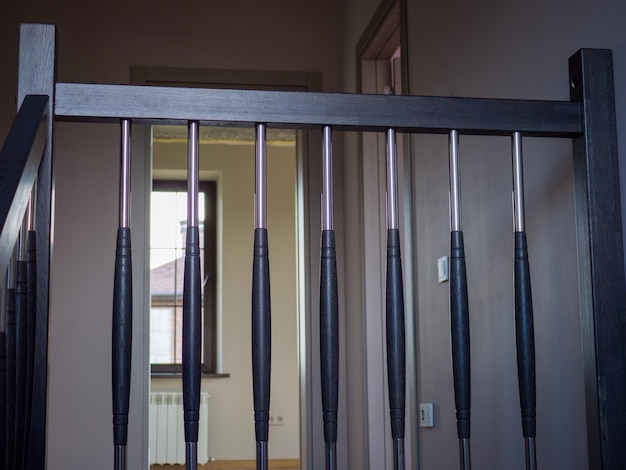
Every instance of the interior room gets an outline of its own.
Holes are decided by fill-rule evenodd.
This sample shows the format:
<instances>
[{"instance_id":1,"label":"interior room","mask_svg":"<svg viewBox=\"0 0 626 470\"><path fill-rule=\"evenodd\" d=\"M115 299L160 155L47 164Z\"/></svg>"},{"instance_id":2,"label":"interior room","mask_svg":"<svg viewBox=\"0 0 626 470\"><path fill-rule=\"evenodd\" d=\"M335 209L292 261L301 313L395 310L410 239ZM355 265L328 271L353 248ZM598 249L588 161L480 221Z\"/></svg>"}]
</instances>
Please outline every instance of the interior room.
<instances>
[{"instance_id":1,"label":"interior room","mask_svg":"<svg viewBox=\"0 0 626 470\"><path fill-rule=\"evenodd\" d=\"M626 193L626 38L623 27L626 5L623 1L548 0L527 2L382 0L298 0L206 2L118 1L103 3L33 0L6 4L0 17L0 141L4 142L16 112L20 23L42 23L56 26L56 78L57 82L259 89L561 101L570 101L569 58L581 48L612 49L620 192L605 204L615 206ZM58 121L54 125L54 180L47 367L45 469L113 469L111 381L111 309L118 209L120 125ZM599 430L590 421L589 361L583 340L590 326L580 319L585 290L580 280L577 198L571 139L524 136L525 208L535 327L538 469L619 469L621 464L604 460ZM316 131L273 129L268 136L268 226L272 275L272 391L269 451L270 468L313 470L325 468L319 355L320 197L322 186L322 134ZM333 135L334 221L337 248L339 329L339 372L337 469L394 469L385 352L385 228L387 224L384 133L337 131ZM406 404L405 469L458 469L459 461L451 347L449 281L439 279L450 252L449 142L446 135L398 133L399 221L406 322ZM511 136L460 135L462 208L471 331L472 459L475 468L525 468L515 344ZM202 469L256 469L250 335L250 303L254 218L254 129L200 130L200 180L214 183L214 272L205 267L205 280L214 284L209 328L211 365L203 372L201 389L207 395ZM150 293L156 267L176 266L180 253L160 263L150 261L151 190L155 181L186 181L187 128L171 130L149 125L132 125L131 224L133 235L133 345L127 456L129 469L184 468L184 463L156 462L155 405L181 389L180 372L161 372L151 364L155 302ZM626 336L611 378L625 382ZM616 314L615 330L626 334L624 312ZM623 428L602 443L624 438ZM432 425L423 422L422 411L432 414ZM616 420L626 421L624 402ZM624 239L619 229L608 237Z\"/></svg>"}]
</instances>

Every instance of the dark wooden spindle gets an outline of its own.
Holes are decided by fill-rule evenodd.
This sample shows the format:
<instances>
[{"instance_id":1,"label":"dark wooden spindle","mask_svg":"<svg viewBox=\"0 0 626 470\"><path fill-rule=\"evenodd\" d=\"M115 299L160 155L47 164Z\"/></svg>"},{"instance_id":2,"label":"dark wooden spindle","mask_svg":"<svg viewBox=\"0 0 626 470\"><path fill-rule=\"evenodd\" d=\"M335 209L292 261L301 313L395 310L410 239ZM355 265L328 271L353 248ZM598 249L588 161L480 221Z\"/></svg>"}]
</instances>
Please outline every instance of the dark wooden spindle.
<instances>
[{"instance_id":1,"label":"dark wooden spindle","mask_svg":"<svg viewBox=\"0 0 626 470\"><path fill-rule=\"evenodd\" d=\"M268 238L266 224L266 153L265 124L257 124L256 129L255 186L255 218L252 289L252 359L254 416L255 425L256 455L256 470L268 470L268 449L270 397L271 359L271 317L270 280L268 246Z\"/></svg>"},{"instance_id":2,"label":"dark wooden spindle","mask_svg":"<svg viewBox=\"0 0 626 470\"><path fill-rule=\"evenodd\" d=\"M327 470L337 470L336 444L337 438L339 344L338 319L338 298L335 237L333 226L333 191L332 168L332 148L331 129L328 125L323 130L323 171L322 218L320 276L320 357L323 419L324 425L324 436L326 447L325 465Z\"/></svg>"},{"instance_id":3,"label":"dark wooden spindle","mask_svg":"<svg viewBox=\"0 0 626 470\"><path fill-rule=\"evenodd\" d=\"M7 470L13 470L15 457L16 437L15 427L16 423L15 417L16 391L16 376L17 372L16 361L16 295L15 288L7 288L6 311L6 359L7 363L6 402L0 405L4 407L6 415L6 455L4 463ZM14 280L14 272L12 277Z\"/></svg>"},{"instance_id":4,"label":"dark wooden spindle","mask_svg":"<svg viewBox=\"0 0 626 470\"><path fill-rule=\"evenodd\" d=\"M387 363L391 430L394 447L394 469L401 470L405 468L404 446L405 426L406 361L405 338L404 301L400 243L398 207L398 188L396 141L396 135L394 129L387 129L387 257L386 280L386 329Z\"/></svg>"},{"instance_id":5,"label":"dark wooden spindle","mask_svg":"<svg viewBox=\"0 0 626 470\"><path fill-rule=\"evenodd\" d=\"M471 469L470 450L470 421L471 399L469 312L463 233L461 227L459 150L458 131L452 130L449 135L450 159L450 196L451 230L450 283L450 299L451 333L454 389L457 425L457 434L459 439L460 465L461 470L467 470Z\"/></svg>"},{"instance_id":6,"label":"dark wooden spindle","mask_svg":"<svg viewBox=\"0 0 626 470\"><path fill-rule=\"evenodd\" d=\"M24 467L25 451L25 442L26 424L25 420L26 396L27 354L27 262L22 259L18 259L16 266L16 378L16 391L15 408L13 412L15 415L15 455L14 460L16 469L20 470ZM20 238L26 233L23 229Z\"/></svg>"},{"instance_id":7,"label":"dark wooden spindle","mask_svg":"<svg viewBox=\"0 0 626 470\"><path fill-rule=\"evenodd\" d=\"M525 461L527 470L533 470L537 469L535 444L536 432L536 399L535 356L533 312L529 262L525 228L522 144L521 133L515 132L512 139L514 207L514 227L515 249L514 264L515 286L515 321L518 381L523 435L525 442Z\"/></svg>"},{"instance_id":8,"label":"dark wooden spindle","mask_svg":"<svg viewBox=\"0 0 626 470\"><path fill-rule=\"evenodd\" d=\"M32 409L33 403L34 366L35 360L36 338L37 304L37 243L36 239L37 235L34 230L35 224L35 217L36 185L29 202L27 213L27 223L28 223L26 256L27 270L27 336L26 340L27 348L27 361L25 419L25 464L29 452Z\"/></svg>"},{"instance_id":9,"label":"dark wooden spindle","mask_svg":"<svg viewBox=\"0 0 626 470\"><path fill-rule=\"evenodd\" d=\"M7 395L7 375L6 348L7 344L6 339L6 330L0 332L0 463L6 469L7 439L7 415L6 411Z\"/></svg>"},{"instance_id":10,"label":"dark wooden spindle","mask_svg":"<svg viewBox=\"0 0 626 470\"><path fill-rule=\"evenodd\" d=\"M201 343L202 339L201 320L201 289L200 252L198 218L198 158L199 146L198 139L199 125L197 121L190 121L188 125L188 182L187 205L187 219L183 295L183 342L182 346L183 364L183 390L184 428L186 447L186 470L197 470L197 448L199 425L199 421L201 374Z\"/></svg>"},{"instance_id":11,"label":"dark wooden spindle","mask_svg":"<svg viewBox=\"0 0 626 470\"><path fill-rule=\"evenodd\" d=\"M130 120L124 119L121 123L121 149L119 213L119 225L117 231L112 318L112 386L113 410L114 466L115 470L124 470L126 466L126 454L130 392L132 343L132 265L130 219L129 215L130 203Z\"/></svg>"},{"instance_id":12,"label":"dark wooden spindle","mask_svg":"<svg viewBox=\"0 0 626 470\"><path fill-rule=\"evenodd\" d=\"M0 463L5 468L6 463L7 417L6 413L7 393L7 378L6 374L7 370L6 353L6 330L0 332Z\"/></svg>"},{"instance_id":13,"label":"dark wooden spindle","mask_svg":"<svg viewBox=\"0 0 626 470\"><path fill-rule=\"evenodd\" d=\"M24 433L24 444L25 460L28 453L30 438L30 430L32 410L35 346L37 295L36 294L37 287L36 248L36 233L30 229L27 234L27 258L26 256L27 284L26 333L26 366L25 407L24 424L25 428Z\"/></svg>"}]
</instances>

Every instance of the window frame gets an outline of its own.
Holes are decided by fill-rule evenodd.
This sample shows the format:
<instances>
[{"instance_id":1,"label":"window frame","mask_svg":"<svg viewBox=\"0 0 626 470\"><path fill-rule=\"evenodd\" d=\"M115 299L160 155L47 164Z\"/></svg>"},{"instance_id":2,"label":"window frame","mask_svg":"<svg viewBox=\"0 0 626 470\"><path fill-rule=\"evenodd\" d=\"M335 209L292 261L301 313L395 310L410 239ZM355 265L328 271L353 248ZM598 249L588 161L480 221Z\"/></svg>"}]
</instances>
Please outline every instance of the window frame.
<instances>
[{"instance_id":1,"label":"window frame","mask_svg":"<svg viewBox=\"0 0 626 470\"><path fill-rule=\"evenodd\" d=\"M198 182L198 191L205 194L204 247L204 270L206 283L203 279L204 306L203 313L204 318L202 350L204 359L201 364L201 375L215 375L217 360L217 265L217 182L212 180L203 180ZM153 179L151 192L188 192L187 181L164 179ZM150 363L151 377L182 376L182 364L170 363ZM150 288L150 312L152 308L152 292ZM150 241L150 251L152 246Z\"/></svg>"}]
</instances>

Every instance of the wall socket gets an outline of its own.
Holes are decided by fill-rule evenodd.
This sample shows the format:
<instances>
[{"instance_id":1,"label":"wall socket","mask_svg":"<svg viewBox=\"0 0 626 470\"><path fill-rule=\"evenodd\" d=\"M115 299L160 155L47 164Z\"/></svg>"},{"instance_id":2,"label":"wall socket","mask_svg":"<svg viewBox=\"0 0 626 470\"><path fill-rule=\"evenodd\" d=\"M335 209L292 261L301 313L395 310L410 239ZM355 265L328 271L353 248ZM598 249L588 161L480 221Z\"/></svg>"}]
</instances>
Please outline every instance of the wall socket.
<instances>
[{"instance_id":1,"label":"wall socket","mask_svg":"<svg viewBox=\"0 0 626 470\"><path fill-rule=\"evenodd\" d=\"M434 407L433 403L420 403L420 427L430 428L434 427Z\"/></svg>"},{"instance_id":2,"label":"wall socket","mask_svg":"<svg viewBox=\"0 0 626 470\"><path fill-rule=\"evenodd\" d=\"M281 414L276 416L270 415L269 421L269 425L272 426L283 426L284 424L284 418Z\"/></svg>"}]
</instances>

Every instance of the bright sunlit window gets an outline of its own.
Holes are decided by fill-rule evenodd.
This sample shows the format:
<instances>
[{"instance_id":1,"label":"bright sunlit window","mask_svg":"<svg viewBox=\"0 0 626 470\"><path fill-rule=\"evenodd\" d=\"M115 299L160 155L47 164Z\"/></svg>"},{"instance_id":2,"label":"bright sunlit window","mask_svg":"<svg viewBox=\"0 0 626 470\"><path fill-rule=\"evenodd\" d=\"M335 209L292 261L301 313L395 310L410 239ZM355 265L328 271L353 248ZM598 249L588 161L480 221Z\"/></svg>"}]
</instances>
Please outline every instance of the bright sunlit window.
<instances>
[{"instance_id":1,"label":"bright sunlit window","mask_svg":"<svg viewBox=\"0 0 626 470\"><path fill-rule=\"evenodd\" d=\"M186 231L187 227L187 202L186 181L160 181L154 180L151 198L150 260L151 295L150 324L150 361L153 374L171 374L180 373L182 369L182 323L183 281ZM214 372L215 345L216 225L216 194L214 182L200 182L199 187L199 221L201 260L203 329L202 370L206 373Z\"/></svg>"}]
</instances>

